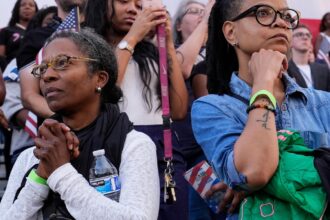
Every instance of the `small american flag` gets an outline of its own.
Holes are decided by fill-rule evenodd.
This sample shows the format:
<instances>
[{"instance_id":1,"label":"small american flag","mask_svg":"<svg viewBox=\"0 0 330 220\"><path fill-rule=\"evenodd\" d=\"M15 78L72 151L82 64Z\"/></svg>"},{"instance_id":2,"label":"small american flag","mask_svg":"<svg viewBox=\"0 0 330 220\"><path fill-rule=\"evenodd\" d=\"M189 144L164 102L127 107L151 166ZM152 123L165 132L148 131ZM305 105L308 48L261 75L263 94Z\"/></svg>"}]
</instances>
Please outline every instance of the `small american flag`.
<instances>
[{"instance_id":1,"label":"small american flag","mask_svg":"<svg viewBox=\"0 0 330 220\"><path fill-rule=\"evenodd\" d=\"M213 171L212 167L204 160L189 170L185 172L184 177L199 194L204 200L212 211L215 213L219 213L219 205L220 201L224 198L225 192L223 191L219 191L214 193L210 198L206 198L206 192L214 185L220 182L220 181L217 177Z\"/></svg>"},{"instance_id":2,"label":"small american flag","mask_svg":"<svg viewBox=\"0 0 330 220\"><path fill-rule=\"evenodd\" d=\"M211 167L206 161L202 161L191 169L186 172L184 176L185 176L185 178L201 196L204 200L205 199L205 195L207 191L211 188L211 186L217 182L219 182Z\"/></svg>"},{"instance_id":3,"label":"small american flag","mask_svg":"<svg viewBox=\"0 0 330 220\"><path fill-rule=\"evenodd\" d=\"M79 13L79 7L74 7L70 12L65 19L57 29L56 31L70 30L73 31L79 32L80 30Z\"/></svg>"},{"instance_id":4,"label":"small american flag","mask_svg":"<svg viewBox=\"0 0 330 220\"><path fill-rule=\"evenodd\" d=\"M74 31L78 32L80 31L79 12L79 7L74 7L70 12L65 19L56 30L54 33L61 31ZM36 57L35 63L37 65L41 64L43 55L43 48L41 48Z\"/></svg>"},{"instance_id":5,"label":"small american flag","mask_svg":"<svg viewBox=\"0 0 330 220\"><path fill-rule=\"evenodd\" d=\"M26 119L25 126L24 130L30 135L30 137L34 138L37 137L37 117L33 112L29 111L28 114L28 115Z\"/></svg>"}]
</instances>

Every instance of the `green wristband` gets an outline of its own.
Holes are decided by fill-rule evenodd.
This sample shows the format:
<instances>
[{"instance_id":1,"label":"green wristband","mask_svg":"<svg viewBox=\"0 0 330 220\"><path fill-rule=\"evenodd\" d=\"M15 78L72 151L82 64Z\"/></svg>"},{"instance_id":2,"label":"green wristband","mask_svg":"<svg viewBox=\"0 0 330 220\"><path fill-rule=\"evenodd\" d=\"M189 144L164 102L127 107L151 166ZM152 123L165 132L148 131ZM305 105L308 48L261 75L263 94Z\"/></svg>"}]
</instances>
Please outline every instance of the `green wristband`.
<instances>
[{"instance_id":1,"label":"green wristband","mask_svg":"<svg viewBox=\"0 0 330 220\"><path fill-rule=\"evenodd\" d=\"M37 175L36 170L34 169L32 169L29 174L28 177L28 179L36 183L43 185L47 185L47 180Z\"/></svg>"},{"instance_id":2,"label":"green wristband","mask_svg":"<svg viewBox=\"0 0 330 220\"><path fill-rule=\"evenodd\" d=\"M249 105L251 106L255 101L256 98L261 95L267 96L268 98L271 102L274 108L276 108L276 100L272 93L266 90L260 90L257 92L251 97Z\"/></svg>"}]
</instances>

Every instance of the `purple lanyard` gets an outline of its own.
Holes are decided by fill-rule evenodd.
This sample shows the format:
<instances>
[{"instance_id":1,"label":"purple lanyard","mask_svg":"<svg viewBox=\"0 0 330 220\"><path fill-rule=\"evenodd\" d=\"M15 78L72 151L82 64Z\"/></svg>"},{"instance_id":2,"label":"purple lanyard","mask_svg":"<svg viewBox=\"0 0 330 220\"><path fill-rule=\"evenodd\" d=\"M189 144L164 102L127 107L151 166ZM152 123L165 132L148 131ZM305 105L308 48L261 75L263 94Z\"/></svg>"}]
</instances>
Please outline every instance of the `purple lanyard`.
<instances>
[{"instance_id":1,"label":"purple lanyard","mask_svg":"<svg viewBox=\"0 0 330 220\"><path fill-rule=\"evenodd\" d=\"M174 170L172 162L172 139L170 123L170 114L169 91L168 81L167 66L167 62L166 39L165 24L157 26L157 35L159 54L159 67L160 73L161 95L162 112L163 122L163 128L164 150L164 159L166 163L166 168L164 171L164 202L167 204L172 204L176 201L176 197L175 188L176 184L174 180L172 175Z\"/></svg>"},{"instance_id":2,"label":"purple lanyard","mask_svg":"<svg viewBox=\"0 0 330 220\"><path fill-rule=\"evenodd\" d=\"M164 142L164 152L165 160L172 158L172 140L170 124L170 115L169 92L168 80L167 65L167 61L166 40L165 25L159 25L157 28L157 35L159 55L160 82L161 86L161 97L163 124L164 128L163 132Z\"/></svg>"}]
</instances>

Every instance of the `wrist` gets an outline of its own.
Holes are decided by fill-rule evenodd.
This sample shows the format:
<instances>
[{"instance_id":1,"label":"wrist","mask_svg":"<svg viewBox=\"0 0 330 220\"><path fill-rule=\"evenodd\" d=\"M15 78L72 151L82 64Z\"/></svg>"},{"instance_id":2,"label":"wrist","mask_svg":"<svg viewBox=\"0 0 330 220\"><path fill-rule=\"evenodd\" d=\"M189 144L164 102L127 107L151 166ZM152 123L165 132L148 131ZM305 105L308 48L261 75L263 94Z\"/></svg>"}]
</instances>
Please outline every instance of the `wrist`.
<instances>
[{"instance_id":1,"label":"wrist","mask_svg":"<svg viewBox=\"0 0 330 220\"><path fill-rule=\"evenodd\" d=\"M261 100L268 100L273 107L274 108L276 108L276 100L274 96L270 91L263 89L251 94L251 96L249 104L250 106L254 104L256 101Z\"/></svg>"},{"instance_id":2,"label":"wrist","mask_svg":"<svg viewBox=\"0 0 330 220\"><path fill-rule=\"evenodd\" d=\"M36 170L37 169L32 169L29 174L28 177L29 180L42 185L47 185L47 179L43 178L44 177L39 176Z\"/></svg>"},{"instance_id":3,"label":"wrist","mask_svg":"<svg viewBox=\"0 0 330 220\"><path fill-rule=\"evenodd\" d=\"M122 40L123 41L127 41L130 46L134 48L135 48L136 44L139 43L138 38L137 40L135 36L130 36L129 34L125 36Z\"/></svg>"},{"instance_id":4,"label":"wrist","mask_svg":"<svg viewBox=\"0 0 330 220\"><path fill-rule=\"evenodd\" d=\"M266 90L273 94L274 92L274 85L273 83L269 83L263 82L265 83L254 83L252 87L251 96L257 92L261 90Z\"/></svg>"}]
</instances>

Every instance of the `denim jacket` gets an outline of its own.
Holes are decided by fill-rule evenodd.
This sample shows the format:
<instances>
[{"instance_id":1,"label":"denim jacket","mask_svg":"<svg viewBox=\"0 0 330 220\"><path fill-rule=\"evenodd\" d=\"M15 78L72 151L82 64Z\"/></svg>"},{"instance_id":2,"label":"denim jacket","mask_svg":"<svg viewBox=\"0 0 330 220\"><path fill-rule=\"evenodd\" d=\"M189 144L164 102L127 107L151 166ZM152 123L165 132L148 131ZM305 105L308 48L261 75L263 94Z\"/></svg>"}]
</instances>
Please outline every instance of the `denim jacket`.
<instances>
[{"instance_id":1,"label":"denim jacket","mask_svg":"<svg viewBox=\"0 0 330 220\"><path fill-rule=\"evenodd\" d=\"M194 134L197 141L201 146L208 160L220 179L233 188L239 186L245 188L246 181L246 177L237 171L234 162L233 148L236 141L241 134L247 121L248 116L246 112L247 104L243 101L231 95L209 95L201 98L195 101L192 108L192 125ZM285 99L281 106L276 106L276 126L277 130L288 129L298 130L305 141L306 146L313 148L324 146L329 146L330 140L330 136L328 133L330 130L330 93L311 89L300 88L291 77L284 73L283 80L286 89L285 94ZM238 77L237 74L232 74L230 86L232 92L245 100L249 100L251 93L251 87Z\"/></svg>"}]
</instances>

